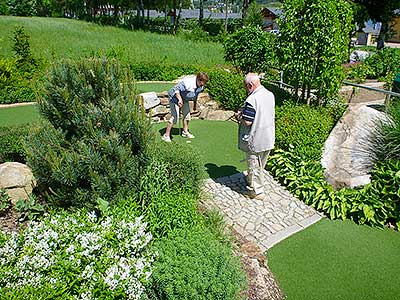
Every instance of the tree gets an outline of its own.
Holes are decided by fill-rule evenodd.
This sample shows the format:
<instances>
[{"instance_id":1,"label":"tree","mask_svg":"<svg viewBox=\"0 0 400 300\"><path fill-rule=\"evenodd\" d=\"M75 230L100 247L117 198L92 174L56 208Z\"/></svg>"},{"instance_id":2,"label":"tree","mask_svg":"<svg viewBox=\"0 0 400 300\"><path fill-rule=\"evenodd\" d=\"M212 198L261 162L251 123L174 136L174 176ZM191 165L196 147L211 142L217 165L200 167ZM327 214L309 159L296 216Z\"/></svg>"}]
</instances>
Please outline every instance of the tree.
<instances>
[{"instance_id":1,"label":"tree","mask_svg":"<svg viewBox=\"0 0 400 300\"><path fill-rule=\"evenodd\" d=\"M385 38L390 29L389 24L395 15L395 10L400 8L400 0L354 0L355 3L358 3L364 6L370 18L374 21L383 23L378 37L377 44L377 49L383 49L384 45Z\"/></svg>"},{"instance_id":2,"label":"tree","mask_svg":"<svg viewBox=\"0 0 400 300\"><path fill-rule=\"evenodd\" d=\"M265 72L268 67L274 65L274 53L273 49L275 41L275 37L274 35L264 31L258 26L247 26L229 35L224 42L223 46L224 48L224 54L225 60L231 62L242 71L245 73L250 72Z\"/></svg>"},{"instance_id":3,"label":"tree","mask_svg":"<svg viewBox=\"0 0 400 300\"><path fill-rule=\"evenodd\" d=\"M280 34L277 47L277 54L288 81L295 86L296 95L301 89L301 100L311 104L311 90L315 89L317 103L321 105L337 94L343 75L341 64L347 60L349 41L349 36L352 26L352 13L350 4L345 0L285 0L283 7L283 15L279 20Z\"/></svg>"},{"instance_id":4,"label":"tree","mask_svg":"<svg viewBox=\"0 0 400 300\"><path fill-rule=\"evenodd\" d=\"M132 194L138 191L141 171L145 166L150 142L153 140L151 124L144 114L144 110L135 94L135 87L132 74L128 70L121 68L117 62L98 59L88 59L77 62L71 61L60 62L50 70L45 82L45 86L38 100L40 111L48 122L31 135L27 145L27 159L38 182L39 189L46 200L62 206L81 206L94 207L99 198L114 201Z\"/></svg>"}]
</instances>

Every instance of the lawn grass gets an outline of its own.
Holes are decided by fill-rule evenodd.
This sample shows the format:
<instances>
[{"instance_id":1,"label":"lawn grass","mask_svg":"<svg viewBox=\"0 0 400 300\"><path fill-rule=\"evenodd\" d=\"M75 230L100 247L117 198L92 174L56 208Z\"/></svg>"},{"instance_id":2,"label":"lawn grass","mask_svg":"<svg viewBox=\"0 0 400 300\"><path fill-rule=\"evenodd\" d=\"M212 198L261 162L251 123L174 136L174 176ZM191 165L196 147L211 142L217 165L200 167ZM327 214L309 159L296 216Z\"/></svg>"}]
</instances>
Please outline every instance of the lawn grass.
<instances>
[{"instance_id":1,"label":"lawn grass","mask_svg":"<svg viewBox=\"0 0 400 300\"><path fill-rule=\"evenodd\" d=\"M348 300L389 300L400 299L400 278L398 273L400 269L400 233L388 229L383 230L357 225L350 221L334 221L325 219L286 239L268 251L268 263L279 282L281 287L287 296L287 300L318 300L322 299L333 300L339 299Z\"/></svg>"},{"instance_id":2,"label":"lawn grass","mask_svg":"<svg viewBox=\"0 0 400 300\"><path fill-rule=\"evenodd\" d=\"M137 83L137 88L139 93L150 92L155 91L153 92L158 92L169 91L174 85L174 83Z\"/></svg>"},{"instance_id":3,"label":"lawn grass","mask_svg":"<svg viewBox=\"0 0 400 300\"><path fill-rule=\"evenodd\" d=\"M15 126L30 123L36 121L40 119L40 115L38 109L36 105L26 105L22 106L19 106L3 108L0 108L0 126Z\"/></svg>"},{"instance_id":4,"label":"lawn grass","mask_svg":"<svg viewBox=\"0 0 400 300\"><path fill-rule=\"evenodd\" d=\"M31 37L31 49L35 56L44 57L50 61L62 58L79 58L99 53L113 57L116 57L125 62L145 62L175 64L199 64L205 66L211 66L224 63L222 45L217 43L205 42L198 43L186 40L170 35L164 35L139 31L131 31L110 26L102 26L92 23L70 19L56 18L22 17L0 16L0 57L11 57L13 54L11 49L13 32L16 26L24 26L27 32Z\"/></svg>"}]
</instances>

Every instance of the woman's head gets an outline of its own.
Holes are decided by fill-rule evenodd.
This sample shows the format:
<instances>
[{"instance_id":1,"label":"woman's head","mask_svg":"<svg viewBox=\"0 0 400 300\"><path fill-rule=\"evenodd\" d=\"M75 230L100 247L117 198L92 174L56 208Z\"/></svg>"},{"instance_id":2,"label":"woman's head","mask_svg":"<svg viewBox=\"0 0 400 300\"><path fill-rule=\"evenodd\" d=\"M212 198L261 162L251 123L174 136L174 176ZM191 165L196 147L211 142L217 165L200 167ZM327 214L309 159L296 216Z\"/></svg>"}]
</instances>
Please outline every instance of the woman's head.
<instances>
[{"instance_id":1,"label":"woman's head","mask_svg":"<svg viewBox=\"0 0 400 300\"><path fill-rule=\"evenodd\" d=\"M196 83L198 87L202 87L208 82L209 78L208 74L205 72L199 72L196 77Z\"/></svg>"}]
</instances>

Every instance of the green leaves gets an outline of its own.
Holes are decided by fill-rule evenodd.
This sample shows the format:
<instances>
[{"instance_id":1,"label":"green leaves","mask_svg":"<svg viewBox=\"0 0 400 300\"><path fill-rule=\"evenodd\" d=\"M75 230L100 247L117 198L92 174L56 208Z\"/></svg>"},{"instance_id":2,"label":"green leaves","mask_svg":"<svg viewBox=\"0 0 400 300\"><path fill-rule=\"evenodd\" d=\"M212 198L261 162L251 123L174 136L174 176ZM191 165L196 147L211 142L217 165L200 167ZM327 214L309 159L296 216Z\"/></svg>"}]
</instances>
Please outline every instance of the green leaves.
<instances>
[{"instance_id":1,"label":"green leaves","mask_svg":"<svg viewBox=\"0 0 400 300\"><path fill-rule=\"evenodd\" d=\"M273 175L301 200L327 215L330 219L351 219L360 224L367 224L382 227L388 223L399 224L400 216L400 177L398 176L400 172L400 160L395 160L378 163L375 167L372 173L371 183L361 188L355 189L345 189L334 191L330 185L326 182L322 172L322 167L318 162L312 161L304 161L292 151L276 150L274 154L268 159L268 167Z\"/></svg>"},{"instance_id":2,"label":"green leaves","mask_svg":"<svg viewBox=\"0 0 400 300\"><path fill-rule=\"evenodd\" d=\"M349 4L343 0L323 0L311 1L290 0L284 1L283 16L279 19L280 35L278 40L277 53L281 66L286 72L286 80L294 86L302 89L302 99L310 103L311 89L316 89L316 99L318 104L323 104L329 99L336 95L340 86L343 75L340 65L347 60L349 40L349 34L351 30L352 13Z\"/></svg>"},{"instance_id":3,"label":"green leaves","mask_svg":"<svg viewBox=\"0 0 400 300\"><path fill-rule=\"evenodd\" d=\"M245 73L250 72L261 72L266 71L267 68L275 65L274 46L275 36L262 30L260 26L247 26L233 33L226 38L223 44L224 48L224 53L225 60L232 62L238 68Z\"/></svg>"}]
</instances>

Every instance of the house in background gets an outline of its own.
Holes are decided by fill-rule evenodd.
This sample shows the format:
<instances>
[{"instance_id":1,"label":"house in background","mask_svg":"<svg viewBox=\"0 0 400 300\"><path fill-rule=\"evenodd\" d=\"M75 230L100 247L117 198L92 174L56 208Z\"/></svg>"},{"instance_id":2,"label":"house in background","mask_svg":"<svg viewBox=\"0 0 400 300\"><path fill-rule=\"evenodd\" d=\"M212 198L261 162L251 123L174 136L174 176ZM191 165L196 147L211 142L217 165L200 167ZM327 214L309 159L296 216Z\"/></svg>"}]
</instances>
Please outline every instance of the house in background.
<instances>
[{"instance_id":1,"label":"house in background","mask_svg":"<svg viewBox=\"0 0 400 300\"><path fill-rule=\"evenodd\" d=\"M261 10L261 12L263 19L263 26L264 30L268 31L275 30L279 30L279 26L278 25L277 20L282 13L283 9L271 8L266 7Z\"/></svg>"},{"instance_id":2,"label":"house in background","mask_svg":"<svg viewBox=\"0 0 400 300\"><path fill-rule=\"evenodd\" d=\"M389 42L400 43L400 9L396 9L395 12L396 16L395 16L390 24L390 32L392 33L390 37L386 40Z\"/></svg>"},{"instance_id":3,"label":"house in background","mask_svg":"<svg viewBox=\"0 0 400 300\"><path fill-rule=\"evenodd\" d=\"M357 30L356 34L357 42L358 45L370 45L374 44L379 34L381 27L381 23L379 22L375 23L370 20L364 23L364 28Z\"/></svg>"}]
</instances>

